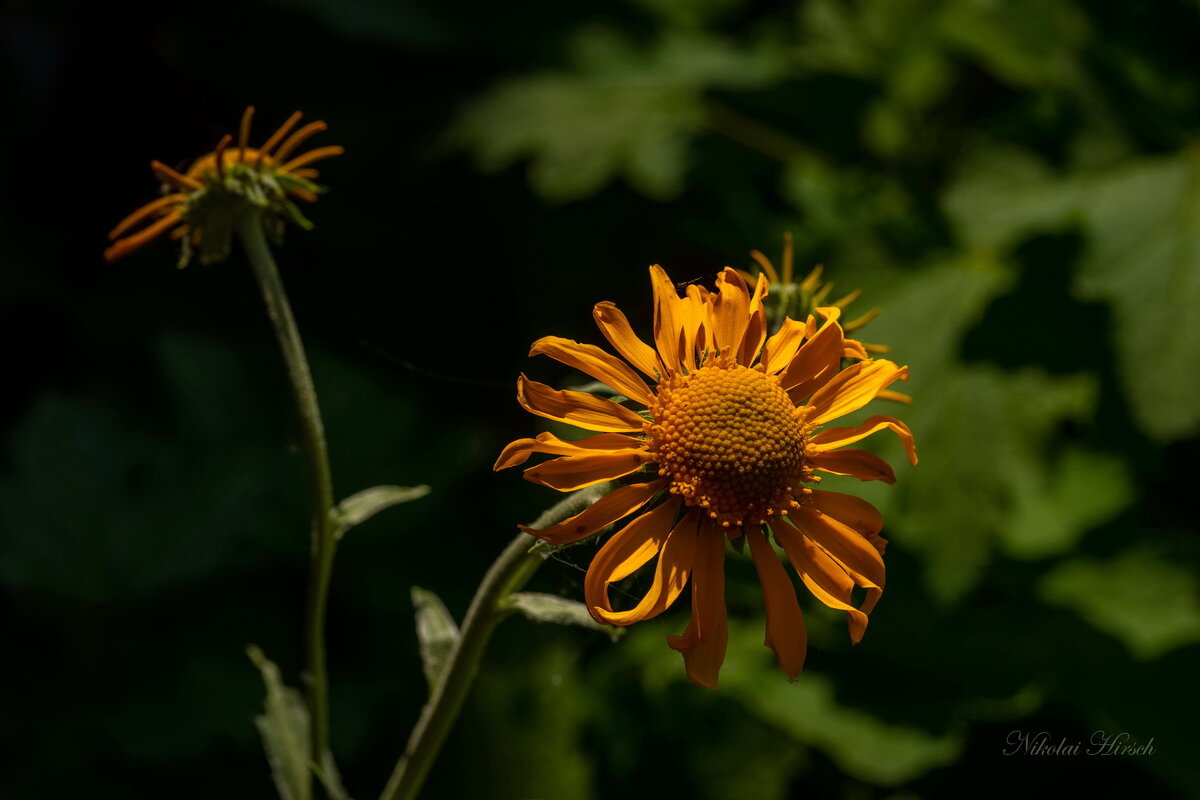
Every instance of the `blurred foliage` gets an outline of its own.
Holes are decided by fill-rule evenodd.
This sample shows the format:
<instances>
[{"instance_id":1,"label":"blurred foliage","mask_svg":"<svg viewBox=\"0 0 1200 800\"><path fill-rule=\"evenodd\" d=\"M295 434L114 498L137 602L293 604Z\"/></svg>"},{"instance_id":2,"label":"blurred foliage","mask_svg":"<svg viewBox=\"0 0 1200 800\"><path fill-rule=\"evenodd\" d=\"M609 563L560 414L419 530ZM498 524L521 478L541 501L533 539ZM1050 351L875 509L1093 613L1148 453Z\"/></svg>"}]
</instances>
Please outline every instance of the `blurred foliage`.
<instances>
[{"instance_id":1,"label":"blurred foliage","mask_svg":"<svg viewBox=\"0 0 1200 800\"><path fill-rule=\"evenodd\" d=\"M13 653L0 667L15 693L5 711L3 797L265 797L274 790L254 730L263 684L242 650L252 640L278 661L282 685L299 685L299 620L307 547L302 472L283 377L251 280L237 265L175 272L171 253L150 250L113 271L99 262L103 233L152 187L142 165L208 148L246 102L320 112L349 151L322 176L333 188L308 235L293 237L279 255L313 359L339 487L430 484L431 495L364 521L342 544L331 610L334 745L352 795L369 796L382 784L426 695L416 625L461 618L477 581L514 528L556 498L488 468L503 442L541 429L512 402L516 372L566 386L580 376L524 357L529 341L549 333L598 343L587 312L596 300L616 300L642 330L651 323L645 264L660 261L677 281L703 279L794 232L798 270L824 262L827 276L884 311L862 334L912 369L913 406L889 408L914 428L922 463L897 467L898 484L851 486L885 512L890 581L862 645L850 648L842 619L803 597L811 645L805 674L789 685L761 644L761 591L745 559L729 558L730 650L719 693L695 689L662 638L683 628L685 607L614 642L574 627L506 621L429 786L428 796L593 798L622 793L733 798L963 796L1063 783L1083 793L1194 797L1200 790L1187 688L1200 665L1200 554L1190 482L1200 451L1196 374L1200 366L1199 60L1195 3L992 0L646 0L596 5L267 0L206 11L163 5L151 13L58 4L5 10L3 78L12 89L16 162L0 216L10 270L0 301L19 385L6 395L0 499L0 609ZM1087 742L1096 729L1156 740L1153 757L1043 759L1000 755L1013 729ZM559 552L538 574L538 594L578 601L593 542ZM107 192L64 204L61 187L78 184L79 119L121 120L90 132L91 174ZM135 97L111 92L135 75L145 84ZM896 442L865 442L899 466Z\"/></svg>"}]
</instances>

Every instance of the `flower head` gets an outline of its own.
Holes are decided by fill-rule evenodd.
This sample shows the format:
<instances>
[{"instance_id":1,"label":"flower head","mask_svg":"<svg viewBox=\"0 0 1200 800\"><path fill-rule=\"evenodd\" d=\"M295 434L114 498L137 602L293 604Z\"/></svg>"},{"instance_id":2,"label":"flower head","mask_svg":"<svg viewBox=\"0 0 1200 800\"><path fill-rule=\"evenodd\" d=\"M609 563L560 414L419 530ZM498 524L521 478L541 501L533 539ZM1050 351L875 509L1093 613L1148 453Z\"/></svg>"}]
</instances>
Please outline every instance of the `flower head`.
<instances>
[{"instance_id":1,"label":"flower head","mask_svg":"<svg viewBox=\"0 0 1200 800\"><path fill-rule=\"evenodd\" d=\"M806 633L793 583L770 542L778 543L806 587L827 606L847 612L851 639L857 644L884 586L882 519L876 508L855 496L814 488L823 472L894 483L892 467L874 454L847 446L885 428L899 435L913 464L917 461L911 432L900 420L877 415L854 427L826 427L829 423L866 405L896 380L907 380L907 368L868 356L861 344L844 337L838 306L820 306L802 322L786 317L778 332L768 337L765 304L769 283L760 275L752 292L736 270L724 269L713 291L691 284L681 298L662 267L650 268L655 300L653 348L637 337L622 312L606 301L594 307L595 322L621 359L595 346L551 336L535 341L529 355L544 354L593 377L624 397L611 399L576 391L559 391L520 376L517 400L531 413L598 433L576 441L564 441L548 433L510 443L500 455L495 470L524 464L534 452L559 456L524 470L526 479L565 492L613 480L622 483L584 511L554 526L528 532L552 543L570 544L630 516L634 517L599 549L584 578L587 607L598 621L623 626L657 616L675 602L690 581L693 616L684 634L667 639L684 657L689 679L715 689L727 642L723 563L727 540L748 544L765 596L766 640L783 671L793 679L803 667ZM608 588L656 559L653 584L632 609L614 610ZM865 601L855 607L851 595L855 585L866 588Z\"/></svg>"},{"instance_id":2,"label":"flower head","mask_svg":"<svg viewBox=\"0 0 1200 800\"><path fill-rule=\"evenodd\" d=\"M312 226L295 205L292 198L314 203L322 189L313 182L319 172L310 165L322 159L343 153L341 146L326 146L293 156L297 148L313 135L328 128L325 122L315 121L292 132L302 115L296 111L267 141L255 149L248 145L254 107L248 107L243 115L235 146L232 135L224 135L213 151L198 158L182 173L158 161L151 161L151 169L162 182L164 194L131 213L108 234L113 243L103 254L110 264L165 234L182 243L180 267L189 262L193 249L198 249L203 264L222 260L228 255L231 236L241 215L249 211L262 212L271 232L278 237L287 218L306 229Z\"/></svg>"}]
</instances>

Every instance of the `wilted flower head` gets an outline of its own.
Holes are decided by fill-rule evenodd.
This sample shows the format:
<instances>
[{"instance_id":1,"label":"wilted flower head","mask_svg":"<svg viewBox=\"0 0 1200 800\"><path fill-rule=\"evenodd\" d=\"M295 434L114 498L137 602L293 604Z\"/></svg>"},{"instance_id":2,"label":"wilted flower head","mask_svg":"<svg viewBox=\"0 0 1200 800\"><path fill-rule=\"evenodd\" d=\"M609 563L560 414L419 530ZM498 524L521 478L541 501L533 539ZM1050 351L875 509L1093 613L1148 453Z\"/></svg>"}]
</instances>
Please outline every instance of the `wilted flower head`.
<instances>
[{"instance_id":1,"label":"wilted flower head","mask_svg":"<svg viewBox=\"0 0 1200 800\"><path fill-rule=\"evenodd\" d=\"M875 507L852 495L815 489L821 472L894 482L892 467L870 452L845 447L885 428L898 434L913 464L917 457L909 428L890 416L874 416L854 427L824 427L831 422L866 405L897 379L907 379L907 367L870 357L859 343L844 337L838 306L821 306L803 321L786 318L778 332L768 338L765 305L769 283L760 275L752 292L738 272L727 268L717 278L715 292L692 284L681 298L662 267L650 270L655 297L654 348L637 338L622 312L606 301L595 306L595 323L624 361L597 347L551 336L534 342L530 355L544 354L594 377L624 397L611 399L576 391L559 391L520 376L517 400L531 413L599 433L576 441L564 441L548 433L510 443L499 457L496 470L522 464L535 452L559 456L524 470L526 479L565 492L612 480L622 483L580 514L548 528L527 531L553 544L574 542L636 514L598 550L584 580L587 606L596 620L622 626L654 617L673 604L691 580L692 618L684 634L667 639L684 657L690 680L715 688L727 641L723 564L727 541L747 540L765 596L766 640L784 672L794 679L805 660L806 634L794 587L770 542L777 542L808 589L826 605L847 612L851 639L858 642L884 586L882 519ZM614 610L607 590L657 557L653 581L644 598L629 610ZM856 608L851 597L855 585L866 588L865 600ZM653 380L653 389L634 369Z\"/></svg>"},{"instance_id":2,"label":"wilted flower head","mask_svg":"<svg viewBox=\"0 0 1200 800\"><path fill-rule=\"evenodd\" d=\"M195 248L203 264L222 260L228 255L231 237L242 215L251 212L262 213L269 232L278 238L287 219L306 229L312 226L293 202L293 198L313 203L322 189L312 181L319 176L312 163L344 152L341 146L321 147L293 157L295 150L313 135L328 128L323 121L312 122L292 132L302 115L297 111L263 144L255 149L248 145L254 108L249 106L243 114L236 144L232 135L224 135L213 151L198 158L182 173L158 161L151 161L151 169L163 183L164 195L142 206L119 223L108 235L113 244L105 250L105 259L112 263L165 234L182 243L180 267L187 264Z\"/></svg>"}]
</instances>

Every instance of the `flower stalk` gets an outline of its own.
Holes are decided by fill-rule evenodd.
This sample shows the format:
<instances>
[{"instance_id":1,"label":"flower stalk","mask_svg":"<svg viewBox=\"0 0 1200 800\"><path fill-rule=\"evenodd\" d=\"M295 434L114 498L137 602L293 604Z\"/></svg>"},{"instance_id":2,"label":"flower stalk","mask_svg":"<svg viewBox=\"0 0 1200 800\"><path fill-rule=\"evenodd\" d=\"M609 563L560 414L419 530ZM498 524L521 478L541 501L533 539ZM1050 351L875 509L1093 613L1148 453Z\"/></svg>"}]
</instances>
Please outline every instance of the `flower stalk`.
<instances>
[{"instance_id":1,"label":"flower stalk","mask_svg":"<svg viewBox=\"0 0 1200 800\"><path fill-rule=\"evenodd\" d=\"M265 236L263 211L248 208L238 219L237 232L261 289L267 311L283 355L301 424L303 445L310 488L311 514L311 565L306 617L307 692L312 734L312 759L315 764L324 764L329 745L328 683L325 652L325 627L327 603L336 546L336 533L330 513L334 505L332 479L322 418L303 343L276 265Z\"/></svg>"},{"instance_id":2,"label":"flower stalk","mask_svg":"<svg viewBox=\"0 0 1200 800\"><path fill-rule=\"evenodd\" d=\"M555 546L549 545L526 533L519 533L509 544L489 569L475 594L462 625L460 635L449 655L441 673L379 800L413 800L417 795L465 700L491 636L497 625L511 610L506 600L525 586ZM603 484L575 492L545 511L532 526L538 528L555 524L580 512L608 490L608 484Z\"/></svg>"}]
</instances>

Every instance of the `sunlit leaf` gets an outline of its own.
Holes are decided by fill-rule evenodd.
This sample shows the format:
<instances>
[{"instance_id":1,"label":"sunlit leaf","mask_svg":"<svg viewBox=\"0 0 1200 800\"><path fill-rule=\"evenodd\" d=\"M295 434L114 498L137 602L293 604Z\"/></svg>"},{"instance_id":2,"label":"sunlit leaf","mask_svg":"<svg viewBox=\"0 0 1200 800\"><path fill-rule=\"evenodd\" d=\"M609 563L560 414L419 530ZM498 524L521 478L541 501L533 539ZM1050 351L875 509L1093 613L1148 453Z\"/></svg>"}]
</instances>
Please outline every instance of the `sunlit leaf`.
<instances>
[{"instance_id":1,"label":"sunlit leaf","mask_svg":"<svg viewBox=\"0 0 1200 800\"><path fill-rule=\"evenodd\" d=\"M581 627L606 633L615 640L623 631L622 629L598 623L594 620L583 603L556 595L534 592L520 592L510 596L507 601L507 606L534 621Z\"/></svg>"},{"instance_id":2,"label":"sunlit leaf","mask_svg":"<svg viewBox=\"0 0 1200 800\"><path fill-rule=\"evenodd\" d=\"M429 493L430 489L426 484L413 487L391 486L376 486L359 492L343 500L330 512L339 538L349 529L358 525L389 507L424 497Z\"/></svg>"},{"instance_id":3,"label":"sunlit leaf","mask_svg":"<svg viewBox=\"0 0 1200 800\"><path fill-rule=\"evenodd\" d=\"M1200 583L1193 571L1148 550L1131 549L1109 561L1082 559L1067 561L1044 578L1041 589L1042 596L1049 602L1072 608L1097 628L1121 640L1136 657L1143 659L1155 658L1178 647L1200 641Z\"/></svg>"},{"instance_id":4,"label":"sunlit leaf","mask_svg":"<svg viewBox=\"0 0 1200 800\"><path fill-rule=\"evenodd\" d=\"M264 713L254 719L260 733L277 790L282 800L309 800L312 796L312 774L310 770L310 722L303 699L298 691L284 685L277 666L265 657L258 647L251 645L246 652L261 672L267 692L264 707Z\"/></svg>"},{"instance_id":5,"label":"sunlit leaf","mask_svg":"<svg viewBox=\"0 0 1200 800\"><path fill-rule=\"evenodd\" d=\"M415 610L416 628L422 660L423 670L431 690L436 683L448 657L459 638L459 629L453 617L439 597L433 592L414 586L410 592Z\"/></svg>"}]
</instances>

